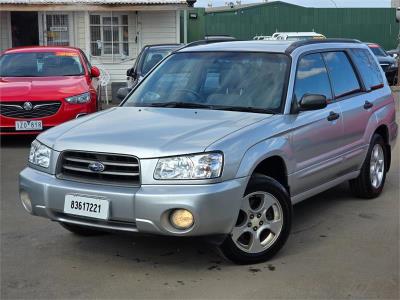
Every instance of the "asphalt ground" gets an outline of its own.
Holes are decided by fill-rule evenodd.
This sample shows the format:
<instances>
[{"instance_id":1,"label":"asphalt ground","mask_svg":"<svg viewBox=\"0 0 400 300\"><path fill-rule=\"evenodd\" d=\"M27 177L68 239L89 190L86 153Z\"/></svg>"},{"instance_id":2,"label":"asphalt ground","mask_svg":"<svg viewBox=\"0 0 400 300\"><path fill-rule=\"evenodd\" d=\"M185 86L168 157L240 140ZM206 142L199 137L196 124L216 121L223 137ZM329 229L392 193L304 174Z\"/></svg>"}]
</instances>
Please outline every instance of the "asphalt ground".
<instances>
[{"instance_id":1,"label":"asphalt ground","mask_svg":"<svg viewBox=\"0 0 400 300\"><path fill-rule=\"evenodd\" d=\"M295 206L292 232L287 243L280 253L269 262L250 266L239 266L223 260L212 246L199 239L189 239L121 234L110 234L93 237L78 237L68 232L56 223L27 214L18 200L18 174L26 165L31 138L3 138L0 149L1 161L1 191L0 195L1 237L1 299L25 298L30 299L78 299L89 298L108 299L143 298L216 299L269 299L273 298L320 299L376 298L399 299L399 169L399 145L394 149L392 167L388 174L384 192L379 198L372 200L363 200L352 197L347 184L343 184L299 204Z\"/></svg>"}]
</instances>

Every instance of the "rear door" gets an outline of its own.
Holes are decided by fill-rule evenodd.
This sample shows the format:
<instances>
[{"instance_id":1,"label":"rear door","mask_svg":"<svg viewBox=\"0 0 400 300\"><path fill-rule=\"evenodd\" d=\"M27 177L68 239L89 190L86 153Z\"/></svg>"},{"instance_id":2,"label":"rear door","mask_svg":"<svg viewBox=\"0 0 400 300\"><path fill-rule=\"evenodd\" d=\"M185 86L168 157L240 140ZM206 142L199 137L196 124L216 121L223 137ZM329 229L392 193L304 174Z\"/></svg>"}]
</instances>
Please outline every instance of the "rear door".
<instances>
[{"instance_id":1,"label":"rear door","mask_svg":"<svg viewBox=\"0 0 400 300\"><path fill-rule=\"evenodd\" d=\"M365 157L365 153L368 148L369 140L365 135L368 124L376 107L380 92L379 90L383 88L383 79L379 68L371 54L367 49L351 49L346 51L327 52L323 54L332 83L335 100L340 106L343 116L344 128L344 132L343 136L345 144L344 149L345 153L343 163L345 173L358 170L361 166Z\"/></svg>"},{"instance_id":2,"label":"rear door","mask_svg":"<svg viewBox=\"0 0 400 300\"><path fill-rule=\"evenodd\" d=\"M299 59L296 76L293 101L299 102L305 94L318 94L326 96L329 102L326 108L312 111L304 111L294 116L291 138L293 153L295 160L295 172L292 177L291 188L292 195L297 195L335 179L341 173L341 164L343 144L343 129L342 116L339 105L331 99L333 98L330 82L323 58L321 53L312 53L304 56Z\"/></svg>"}]
</instances>

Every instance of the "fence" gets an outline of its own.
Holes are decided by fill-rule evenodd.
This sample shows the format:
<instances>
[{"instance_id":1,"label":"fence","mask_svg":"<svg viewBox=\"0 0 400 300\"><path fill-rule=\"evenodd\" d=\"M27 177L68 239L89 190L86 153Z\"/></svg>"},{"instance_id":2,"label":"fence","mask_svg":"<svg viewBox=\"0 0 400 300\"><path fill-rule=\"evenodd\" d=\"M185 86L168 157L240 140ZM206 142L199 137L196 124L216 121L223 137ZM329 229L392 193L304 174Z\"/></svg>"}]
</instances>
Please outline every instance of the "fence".
<instances>
[{"instance_id":1,"label":"fence","mask_svg":"<svg viewBox=\"0 0 400 300\"><path fill-rule=\"evenodd\" d=\"M206 35L228 34L239 39L251 39L256 35L271 35L277 31L314 31L333 38L353 38L368 42L377 42L387 49L396 48L398 41L399 25L395 19L396 12L394 8L307 8L280 2L274 2L237 9L229 9L224 11L206 12L204 7L189 11L188 26L188 42L201 39ZM193 18L195 13L198 18Z\"/></svg>"}]
</instances>

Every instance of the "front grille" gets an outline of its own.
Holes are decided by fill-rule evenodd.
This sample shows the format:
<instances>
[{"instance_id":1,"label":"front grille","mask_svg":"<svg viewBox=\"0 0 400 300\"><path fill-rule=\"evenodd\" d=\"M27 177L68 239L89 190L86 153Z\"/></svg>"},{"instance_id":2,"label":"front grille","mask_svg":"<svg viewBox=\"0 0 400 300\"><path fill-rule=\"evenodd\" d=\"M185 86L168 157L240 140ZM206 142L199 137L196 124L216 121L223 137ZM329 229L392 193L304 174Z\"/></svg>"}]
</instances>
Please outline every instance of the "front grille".
<instances>
[{"instance_id":1,"label":"front grille","mask_svg":"<svg viewBox=\"0 0 400 300\"><path fill-rule=\"evenodd\" d=\"M17 102L12 102L0 103L0 114L6 117L17 118L41 118L51 116L57 113L57 112L61 106L61 101L37 101L33 102L25 101L19 101Z\"/></svg>"},{"instance_id":2,"label":"front grille","mask_svg":"<svg viewBox=\"0 0 400 300\"><path fill-rule=\"evenodd\" d=\"M61 179L67 179L82 182L88 182L92 183L129 186L136 186L140 185L140 179L139 162L137 158L132 156L116 154L73 151L66 151L61 154L60 160L59 158L57 177ZM104 166L104 170L96 172L89 169L89 164L100 162Z\"/></svg>"}]
</instances>

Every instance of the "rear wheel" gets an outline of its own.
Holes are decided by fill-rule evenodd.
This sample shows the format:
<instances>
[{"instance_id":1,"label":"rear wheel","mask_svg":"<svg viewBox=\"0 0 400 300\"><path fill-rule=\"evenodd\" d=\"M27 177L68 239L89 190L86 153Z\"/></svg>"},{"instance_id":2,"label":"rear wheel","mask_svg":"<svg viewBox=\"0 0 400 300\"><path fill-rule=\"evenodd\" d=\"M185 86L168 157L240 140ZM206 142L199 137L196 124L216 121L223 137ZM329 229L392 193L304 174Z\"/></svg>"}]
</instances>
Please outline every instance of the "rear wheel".
<instances>
[{"instance_id":1,"label":"rear wheel","mask_svg":"<svg viewBox=\"0 0 400 300\"><path fill-rule=\"evenodd\" d=\"M367 155L366 159L364 162L359 175L356 179L350 181L350 187L352 191L357 197L369 199L377 197L381 194L385 183L387 168L387 148L383 139L381 135L375 133L372 138L370 146Z\"/></svg>"},{"instance_id":2,"label":"rear wheel","mask_svg":"<svg viewBox=\"0 0 400 300\"><path fill-rule=\"evenodd\" d=\"M245 193L235 226L219 248L226 257L234 262L241 264L248 264L262 262L267 260L277 253L282 247L286 241L290 232L292 212L291 203L288 193L280 183L269 177L261 175L252 176Z\"/></svg>"},{"instance_id":3,"label":"rear wheel","mask_svg":"<svg viewBox=\"0 0 400 300\"><path fill-rule=\"evenodd\" d=\"M60 221L60 225L69 231L77 235L84 236L91 236L102 235L106 234L106 232L99 230L93 229L86 226L83 226L69 223L61 222Z\"/></svg>"}]
</instances>

